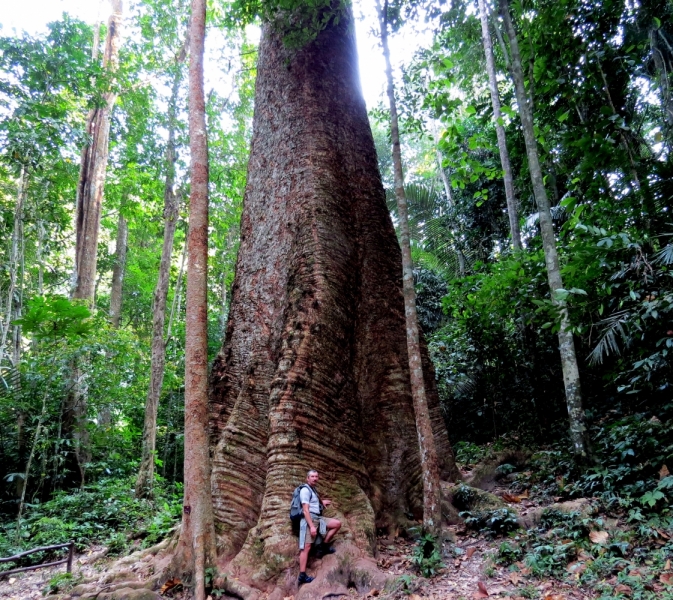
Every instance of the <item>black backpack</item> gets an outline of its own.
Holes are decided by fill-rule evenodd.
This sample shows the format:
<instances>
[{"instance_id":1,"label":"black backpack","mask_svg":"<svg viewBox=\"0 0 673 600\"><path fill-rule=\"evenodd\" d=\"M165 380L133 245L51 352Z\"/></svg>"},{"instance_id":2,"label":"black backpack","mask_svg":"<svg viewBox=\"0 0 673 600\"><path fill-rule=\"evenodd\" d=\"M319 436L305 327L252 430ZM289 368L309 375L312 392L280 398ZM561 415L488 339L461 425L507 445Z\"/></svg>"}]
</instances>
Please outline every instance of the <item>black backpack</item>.
<instances>
[{"instance_id":1,"label":"black backpack","mask_svg":"<svg viewBox=\"0 0 673 600\"><path fill-rule=\"evenodd\" d=\"M294 529L298 530L300 522L303 517L303 511L300 499L300 493L302 488L307 487L314 494L318 497L320 505L320 514L322 514L323 506L317 493L307 484L301 484L294 489L294 490L290 507L290 520Z\"/></svg>"}]
</instances>

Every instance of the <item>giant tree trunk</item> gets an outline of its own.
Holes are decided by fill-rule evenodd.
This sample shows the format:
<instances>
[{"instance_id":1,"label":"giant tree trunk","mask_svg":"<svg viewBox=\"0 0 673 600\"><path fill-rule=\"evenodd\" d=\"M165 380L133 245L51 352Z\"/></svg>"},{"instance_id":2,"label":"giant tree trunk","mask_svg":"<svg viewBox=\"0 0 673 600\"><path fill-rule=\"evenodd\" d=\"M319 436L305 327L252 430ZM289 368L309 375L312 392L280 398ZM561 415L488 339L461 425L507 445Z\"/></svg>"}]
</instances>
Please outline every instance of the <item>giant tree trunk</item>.
<instances>
[{"instance_id":1,"label":"giant tree trunk","mask_svg":"<svg viewBox=\"0 0 673 600\"><path fill-rule=\"evenodd\" d=\"M533 189L539 213L539 220L549 285L553 301L559 309L561 316L560 329L558 333L559 345L566 396L566 402L569 415L570 435L574 453L581 460L587 460L590 448L582 401L578 363L565 300L558 298L556 290L563 288L549 202L544 185L534 130L533 114L525 88L521 57L516 34L509 11L508 0L500 0L500 6L506 33L510 44L511 68L524 137Z\"/></svg>"},{"instance_id":2,"label":"giant tree trunk","mask_svg":"<svg viewBox=\"0 0 673 600\"><path fill-rule=\"evenodd\" d=\"M515 250L521 250L522 246L518 215L517 203L514 191L513 176L506 140L505 130L502 121L501 107L497 82L494 57L485 0L478 0L484 50L489 81L489 86L492 104L500 158L503 171L504 184L513 246Z\"/></svg>"},{"instance_id":3,"label":"giant tree trunk","mask_svg":"<svg viewBox=\"0 0 673 600\"><path fill-rule=\"evenodd\" d=\"M216 557L212 499L210 485L211 472L208 433L207 293L208 259L208 187L209 173L203 74L206 10L206 0L191 0L189 88L189 128L191 159L190 177L191 187L189 218L185 351L184 505L181 531L174 563L179 570L192 572L194 579L194 596L196 600L205 600L205 567L214 563Z\"/></svg>"},{"instance_id":4,"label":"giant tree trunk","mask_svg":"<svg viewBox=\"0 0 673 600\"><path fill-rule=\"evenodd\" d=\"M178 200L174 188L176 153L175 143L176 109L181 78L178 70L174 76L173 87L168 109L168 137L166 153L166 176L164 194L164 238L157 283L154 291L153 308L153 327L151 351L151 368L149 389L146 401L140 466L135 487L135 494L139 497L149 497L152 493L155 460L157 411L164 377L165 357L165 348L164 329L171 261L174 238L178 217Z\"/></svg>"},{"instance_id":5,"label":"giant tree trunk","mask_svg":"<svg viewBox=\"0 0 673 600\"><path fill-rule=\"evenodd\" d=\"M77 191L75 228L76 232L75 265L73 280L72 298L84 301L92 307L94 302L96 279L97 251L105 177L108 159L110 119L117 94L110 90L103 95L104 102L90 111L87 121L87 131L90 141L83 149ZM73 364L63 417L63 436L71 441L65 464L68 475L65 479L67 486L84 484L85 464L90 460L89 440L86 426L87 400L84 367ZM122 0L111 0L112 13L109 19L103 61L104 68L114 70L117 64L121 37Z\"/></svg>"},{"instance_id":6,"label":"giant tree trunk","mask_svg":"<svg viewBox=\"0 0 673 600\"><path fill-rule=\"evenodd\" d=\"M360 92L352 17L348 8L337 25L332 24L301 50L286 50L280 35L265 25L259 51L253 138L241 226L241 239L225 343L213 366L211 378L211 413L213 460L212 487L220 563L237 573L238 583L228 582L238 595L250 596L250 585L267 590L296 561L297 539L292 535L287 511L293 488L304 479L310 467L322 474L321 491L335 502L331 509L344 525L337 539L338 555L374 551L377 527L394 529L406 523L406 513L422 516L422 473L415 423L406 345L401 253L386 205L365 105ZM428 381L429 405L441 466L447 479L457 476L433 381ZM329 572L333 585L349 583L350 566ZM304 595L329 577L320 575L318 581L299 590ZM288 571L290 586L297 573Z\"/></svg>"},{"instance_id":7,"label":"giant tree trunk","mask_svg":"<svg viewBox=\"0 0 673 600\"><path fill-rule=\"evenodd\" d=\"M413 273L407 203L405 194L398 119L393 78L388 41L388 1L382 7L377 3L379 15L381 40L386 67L387 85L391 125L391 134L395 192L398 210L400 241L402 255L403 293L405 310L406 332L411 388L421 461L423 488L423 527L426 533L438 538L441 531L441 493L439 463L429 413L424 380Z\"/></svg>"}]
</instances>

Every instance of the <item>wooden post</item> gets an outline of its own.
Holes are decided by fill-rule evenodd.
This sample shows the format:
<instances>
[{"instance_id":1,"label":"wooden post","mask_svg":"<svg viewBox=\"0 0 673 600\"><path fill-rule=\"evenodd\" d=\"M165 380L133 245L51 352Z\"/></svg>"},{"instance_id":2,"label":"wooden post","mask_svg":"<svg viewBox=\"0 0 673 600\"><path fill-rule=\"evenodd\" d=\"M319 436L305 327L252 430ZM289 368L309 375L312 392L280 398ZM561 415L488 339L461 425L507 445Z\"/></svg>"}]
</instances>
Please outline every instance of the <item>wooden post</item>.
<instances>
[{"instance_id":1,"label":"wooden post","mask_svg":"<svg viewBox=\"0 0 673 600\"><path fill-rule=\"evenodd\" d=\"M72 572L72 566L74 554L74 541L71 541L68 548L67 570L67 574Z\"/></svg>"}]
</instances>

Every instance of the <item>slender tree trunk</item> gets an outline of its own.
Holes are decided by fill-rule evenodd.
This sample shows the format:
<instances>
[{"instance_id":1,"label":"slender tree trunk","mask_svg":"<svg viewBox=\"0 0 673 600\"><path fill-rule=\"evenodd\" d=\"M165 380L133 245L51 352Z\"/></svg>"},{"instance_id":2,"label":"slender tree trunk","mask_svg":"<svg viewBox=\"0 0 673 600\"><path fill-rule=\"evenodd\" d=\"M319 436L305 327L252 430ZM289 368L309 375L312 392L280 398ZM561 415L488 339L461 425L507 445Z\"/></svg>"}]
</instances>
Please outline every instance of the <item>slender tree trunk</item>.
<instances>
[{"instance_id":1,"label":"slender tree trunk","mask_svg":"<svg viewBox=\"0 0 673 600\"><path fill-rule=\"evenodd\" d=\"M176 155L175 138L177 103L181 77L176 71L168 111L168 137L166 155L166 164L167 170L164 193L164 236L158 278L154 293L153 308L153 327L151 351L151 366L149 390L146 401L140 466L135 488L136 497L150 497L152 493L156 444L156 424L158 407L163 382L165 362L165 341L164 337L165 319L174 238L178 217L178 200L174 188Z\"/></svg>"},{"instance_id":2,"label":"slender tree trunk","mask_svg":"<svg viewBox=\"0 0 673 600\"><path fill-rule=\"evenodd\" d=\"M176 317L180 313L182 289L182 283L186 259L187 254L188 244L185 242L183 249L181 263L176 282L174 294L166 335L166 344L170 341L172 333L172 327Z\"/></svg>"},{"instance_id":3,"label":"slender tree trunk","mask_svg":"<svg viewBox=\"0 0 673 600\"><path fill-rule=\"evenodd\" d=\"M441 531L441 495L439 463L426 396L421 351L420 337L416 307L416 296L414 286L407 204L405 194L398 121L392 69L388 44L388 2L385 0L383 8L378 4L381 40L386 65L387 89L390 111L392 149L395 191L397 201L403 274L403 290L405 310L409 368L411 379L411 387L423 474L423 488L424 496L423 525L426 532L438 538Z\"/></svg>"},{"instance_id":4,"label":"slender tree trunk","mask_svg":"<svg viewBox=\"0 0 673 600\"><path fill-rule=\"evenodd\" d=\"M663 113L664 128L669 134L673 129L673 98L670 87L670 76L666 68L665 60L661 49L658 42L658 29L651 28L649 32L650 40L650 45L655 66L659 81L658 82L660 96Z\"/></svg>"},{"instance_id":5,"label":"slender tree trunk","mask_svg":"<svg viewBox=\"0 0 673 600\"><path fill-rule=\"evenodd\" d=\"M18 545L21 538L21 522L25 501L25 496L28 485L29 476L32 463L40 436L43 422L46 414L46 403L48 396L48 391L43 396L42 409L39 417L34 436L34 439L26 466L26 470L24 474L23 483L19 505L15 538L16 544Z\"/></svg>"},{"instance_id":6,"label":"slender tree trunk","mask_svg":"<svg viewBox=\"0 0 673 600\"><path fill-rule=\"evenodd\" d=\"M441 152L438 147L436 150L436 157L438 166L438 170L447 198L448 203L451 208L454 208L455 206L451 189L450 184L442 163L443 161ZM458 261L459 269L459 273L461 277L464 277L466 273L466 263L465 256L461 248L457 244L455 248Z\"/></svg>"},{"instance_id":7,"label":"slender tree trunk","mask_svg":"<svg viewBox=\"0 0 673 600\"><path fill-rule=\"evenodd\" d=\"M579 460L588 460L590 452L590 447L583 408L578 363L565 300L559 299L556 294L556 290L563 288L549 202L544 185L534 130L533 116L526 93L520 53L516 34L509 11L508 0L499 0L506 34L509 40L511 57L511 71L513 77L526 148L532 184L539 213L539 219L549 285L551 292L552 300L560 310L561 320L558 336L566 396L566 402L569 414L570 434L573 450Z\"/></svg>"},{"instance_id":8,"label":"slender tree trunk","mask_svg":"<svg viewBox=\"0 0 673 600\"><path fill-rule=\"evenodd\" d=\"M352 14L347 2L337 23L330 22L315 40L299 49L285 47L282 34L265 23L260 44L252 142L241 227L241 241L233 285L225 340L211 373L212 491L218 537L219 563L235 576L226 581L229 594L252 597L249 585L270 593L276 584L281 598L296 594L295 572L297 545L285 510L293 489L312 467L321 473L321 492L334 501L330 509L344 526L335 541L341 562L324 561L316 581L298 594L342 595L350 582L364 595L377 581L361 575L377 569L373 556L377 527L393 532L408 523L406 514L423 517L422 474L411 392L402 289L402 259L377 166L376 154L359 83ZM427 375L433 432L447 478L457 477L436 391Z\"/></svg>"},{"instance_id":9,"label":"slender tree trunk","mask_svg":"<svg viewBox=\"0 0 673 600\"><path fill-rule=\"evenodd\" d=\"M213 564L216 558L214 520L210 481L211 472L208 429L207 298L208 255L208 194L209 168L206 129L203 69L206 11L206 0L191 0L189 88L189 125L191 160L191 188L189 217L185 353L185 413L184 506L181 532L178 544L177 565L193 573L195 600L205 600L205 568L207 564Z\"/></svg>"},{"instance_id":10,"label":"slender tree trunk","mask_svg":"<svg viewBox=\"0 0 673 600\"><path fill-rule=\"evenodd\" d=\"M117 97L116 92L108 91L103 95L104 103L90 111L87 120L87 131L90 141L83 149L82 153L76 203L76 223L75 268L73 274L72 299L83 300L90 306L94 306L96 278L97 252L102 203L109 149L110 116ZM72 442L66 458L65 467L69 474L65 479L66 485L84 485L85 466L90 460L89 438L87 428L87 404L85 370L81 364L72 366L70 391L65 402L63 420L63 435ZM122 0L111 0L112 13L109 19L102 66L113 73L117 66L121 38ZM94 48L94 61L96 56L96 48Z\"/></svg>"},{"instance_id":11,"label":"slender tree trunk","mask_svg":"<svg viewBox=\"0 0 673 600\"><path fill-rule=\"evenodd\" d=\"M115 252L115 263L113 269L111 290L110 297L110 319L113 327L119 328L121 323L121 317L123 293L123 282L126 263L128 240L128 224L120 209L118 217L118 221Z\"/></svg>"},{"instance_id":12,"label":"slender tree trunk","mask_svg":"<svg viewBox=\"0 0 673 600\"><path fill-rule=\"evenodd\" d=\"M44 224L42 220L38 218L37 225L37 257L38 273L37 292L38 296L42 296L44 292L44 234L45 236L44 228Z\"/></svg>"},{"instance_id":13,"label":"slender tree trunk","mask_svg":"<svg viewBox=\"0 0 673 600\"><path fill-rule=\"evenodd\" d=\"M519 225L517 202L514 190L513 175L506 140L505 130L502 121L501 107L498 88L493 50L488 21L488 16L485 0L478 0L482 34L482 38L489 81L489 86L492 104L499 151L503 173L504 183L513 248L516 252L522 249L521 237Z\"/></svg>"},{"instance_id":14,"label":"slender tree trunk","mask_svg":"<svg viewBox=\"0 0 673 600\"><path fill-rule=\"evenodd\" d=\"M14 308L14 301L17 279L20 268L20 250L22 243L22 234L23 212L27 190L27 176L25 168L21 167L20 173L17 186L17 201L15 209L9 261L10 267L10 282L8 290L6 308L6 313L0 336L0 366L4 358L8 334L11 328L11 324Z\"/></svg>"}]
</instances>

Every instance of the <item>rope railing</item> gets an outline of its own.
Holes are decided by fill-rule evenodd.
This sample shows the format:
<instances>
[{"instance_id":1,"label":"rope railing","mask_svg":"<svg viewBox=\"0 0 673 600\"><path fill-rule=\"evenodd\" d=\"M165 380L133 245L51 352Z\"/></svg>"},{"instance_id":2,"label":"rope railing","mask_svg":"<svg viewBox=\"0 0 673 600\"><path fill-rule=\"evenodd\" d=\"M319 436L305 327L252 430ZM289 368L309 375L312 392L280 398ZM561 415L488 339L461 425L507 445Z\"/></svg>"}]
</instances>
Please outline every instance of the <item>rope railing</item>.
<instances>
[{"instance_id":1,"label":"rope railing","mask_svg":"<svg viewBox=\"0 0 673 600\"><path fill-rule=\"evenodd\" d=\"M68 548L68 554L67 558L57 561L4 571L0 571L0 578L11 574L44 568L63 564L67 564L67 572L71 574L74 554L74 542L72 541L67 543L41 547L26 551L10 557L4 558L0 558L0 564L10 562L14 562L21 558L38 552L56 550L63 548Z\"/></svg>"}]
</instances>

